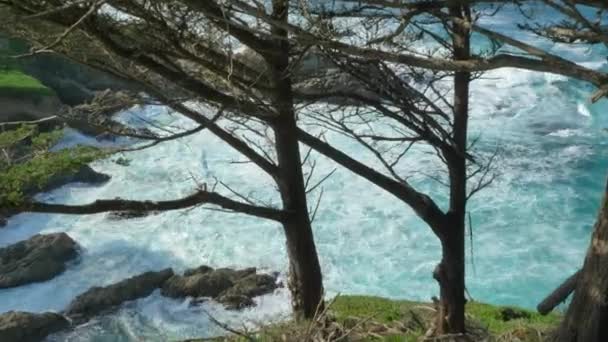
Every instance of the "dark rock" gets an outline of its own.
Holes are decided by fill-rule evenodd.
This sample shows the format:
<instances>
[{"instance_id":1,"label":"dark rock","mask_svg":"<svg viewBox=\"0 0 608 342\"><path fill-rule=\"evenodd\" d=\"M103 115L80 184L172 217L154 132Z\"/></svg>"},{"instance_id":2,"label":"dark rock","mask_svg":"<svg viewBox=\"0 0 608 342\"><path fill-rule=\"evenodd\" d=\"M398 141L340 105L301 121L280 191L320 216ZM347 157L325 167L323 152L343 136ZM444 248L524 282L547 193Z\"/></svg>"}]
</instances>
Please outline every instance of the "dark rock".
<instances>
[{"instance_id":1,"label":"dark rock","mask_svg":"<svg viewBox=\"0 0 608 342\"><path fill-rule=\"evenodd\" d=\"M49 335L69 327L69 322L61 315L53 313L36 314L32 313L11 311L0 315L0 341L5 342L36 342L43 341Z\"/></svg>"},{"instance_id":2,"label":"dark rock","mask_svg":"<svg viewBox=\"0 0 608 342\"><path fill-rule=\"evenodd\" d=\"M193 298L189 304L191 307L194 306L199 306L209 301L209 298L205 297L200 297L202 298Z\"/></svg>"},{"instance_id":3,"label":"dark rock","mask_svg":"<svg viewBox=\"0 0 608 342\"><path fill-rule=\"evenodd\" d=\"M124 280L112 285L104 287L93 287L75 298L65 311L67 316L78 321L85 321L96 315L107 311L116 307L125 302L148 296L156 289L162 286L165 281L173 276L173 269L166 269L158 272L147 272Z\"/></svg>"},{"instance_id":4,"label":"dark rock","mask_svg":"<svg viewBox=\"0 0 608 342\"><path fill-rule=\"evenodd\" d=\"M0 95L0 119L0 123L23 121L34 121L55 115L61 110L62 105L59 99L55 96L51 94L45 95L40 94L23 96L12 96L4 94L5 95Z\"/></svg>"},{"instance_id":5,"label":"dark rock","mask_svg":"<svg viewBox=\"0 0 608 342\"><path fill-rule=\"evenodd\" d=\"M82 166L77 172L73 173L59 174L52 177L42 188L34 187L24 189L24 193L30 196L40 192L45 192L53 190L70 183L83 183L93 185L100 185L105 183L111 179L111 176L98 172L87 166Z\"/></svg>"},{"instance_id":6,"label":"dark rock","mask_svg":"<svg viewBox=\"0 0 608 342\"><path fill-rule=\"evenodd\" d=\"M502 308L500 311L500 319L503 321L509 321L519 319L529 319L531 316L529 312L520 309L507 307L506 308Z\"/></svg>"},{"instance_id":7,"label":"dark rock","mask_svg":"<svg viewBox=\"0 0 608 342\"><path fill-rule=\"evenodd\" d=\"M192 297L216 297L229 288L235 283L230 279L228 272L218 272L214 271L200 274L195 274L187 276L172 276L163 286L161 292L162 295L173 298Z\"/></svg>"},{"instance_id":8,"label":"dark rock","mask_svg":"<svg viewBox=\"0 0 608 342\"><path fill-rule=\"evenodd\" d=\"M271 293L278 287L277 282L275 277L265 274L251 274L240 279L229 289L222 295L227 296L243 296L251 298Z\"/></svg>"},{"instance_id":9,"label":"dark rock","mask_svg":"<svg viewBox=\"0 0 608 342\"><path fill-rule=\"evenodd\" d=\"M241 270L237 270L226 268L222 268L214 270L210 267L204 265L197 268L186 270L183 276L174 276L165 283L162 289L161 293L165 296L173 298L192 297L216 297L230 288L241 279L250 275L255 274L256 268L249 268Z\"/></svg>"},{"instance_id":10,"label":"dark rock","mask_svg":"<svg viewBox=\"0 0 608 342\"><path fill-rule=\"evenodd\" d=\"M135 84L101 71L92 68L56 54L39 54L23 60L21 66L24 72L39 80L46 86L54 90L62 103L72 106L78 105L92 100L96 92L110 89L115 91L120 90L128 90L139 91L140 87Z\"/></svg>"},{"instance_id":11,"label":"dark rock","mask_svg":"<svg viewBox=\"0 0 608 342\"><path fill-rule=\"evenodd\" d=\"M38 234L27 240L19 242L4 248L0 249L0 288L6 288L18 286L30 283L43 281L51 279L64 271L66 262L73 259L77 256L77 245L66 233L55 233L57 234L42 235Z\"/></svg>"},{"instance_id":12,"label":"dark rock","mask_svg":"<svg viewBox=\"0 0 608 342\"><path fill-rule=\"evenodd\" d=\"M120 91L116 92L108 90L108 91L99 92L91 102L74 107L64 119L69 126L76 129L85 134L93 136L99 140L106 139L114 140L118 136L129 136L138 137L143 136L149 138L158 137L153 132L146 128L134 128L119 122L113 119L114 114L121 111L132 107L137 104L138 95L132 93Z\"/></svg>"},{"instance_id":13,"label":"dark rock","mask_svg":"<svg viewBox=\"0 0 608 342\"><path fill-rule=\"evenodd\" d=\"M240 310L249 307L255 306L255 303L252 298L242 295L235 295L225 294L227 295L222 295L218 297L217 301L223 305L228 310Z\"/></svg>"},{"instance_id":14,"label":"dark rock","mask_svg":"<svg viewBox=\"0 0 608 342\"><path fill-rule=\"evenodd\" d=\"M100 185L107 182L112 178L109 175L95 171L95 170L88 166L85 166L75 173L71 175L66 175L60 176L48 183L48 187L53 189L64 185L70 183L76 182L80 183L84 183L94 185Z\"/></svg>"},{"instance_id":15,"label":"dark rock","mask_svg":"<svg viewBox=\"0 0 608 342\"><path fill-rule=\"evenodd\" d=\"M210 267L205 265L203 265L196 268L190 269L189 269L184 272L184 276L190 276L198 274L204 274L213 271L213 268Z\"/></svg>"},{"instance_id":16,"label":"dark rock","mask_svg":"<svg viewBox=\"0 0 608 342\"><path fill-rule=\"evenodd\" d=\"M192 297L196 298L194 304L199 302L198 298L205 297L212 298L225 305L227 309L236 310L256 305L251 298L272 292L278 287L275 276L263 274L256 274L256 268L250 268L239 270L224 268L214 270L207 266L199 266L201 267L187 270L183 276L173 276L164 284L160 294L173 298Z\"/></svg>"},{"instance_id":17,"label":"dark rock","mask_svg":"<svg viewBox=\"0 0 608 342\"><path fill-rule=\"evenodd\" d=\"M252 268L247 268L240 270L236 270L228 268L220 268L215 270L214 273L219 274L226 277L232 281L234 283L235 283L241 279L246 277L250 275L256 274L256 270L257 271L255 267L250 267Z\"/></svg>"}]
</instances>

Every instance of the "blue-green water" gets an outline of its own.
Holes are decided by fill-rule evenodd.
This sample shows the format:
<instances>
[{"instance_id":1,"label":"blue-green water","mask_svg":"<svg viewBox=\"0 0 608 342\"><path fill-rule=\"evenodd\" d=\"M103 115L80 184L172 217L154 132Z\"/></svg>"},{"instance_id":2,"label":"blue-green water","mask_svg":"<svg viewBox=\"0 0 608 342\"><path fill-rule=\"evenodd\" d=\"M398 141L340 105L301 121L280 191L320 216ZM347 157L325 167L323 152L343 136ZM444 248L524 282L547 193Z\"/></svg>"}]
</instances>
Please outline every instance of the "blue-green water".
<instances>
[{"instance_id":1,"label":"blue-green water","mask_svg":"<svg viewBox=\"0 0 608 342\"><path fill-rule=\"evenodd\" d=\"M471 138L480 137L476 150L485 155L499 149L496 182L472 199L469 206L472 222L472 245L467 246L468 290L474 299L486 302L534 307L539 300L581 265L604 186L608 168L606 99L592 105L587 101L593 89L585 84L557 76L506 69L488 73L474 83L471 95ZM0 291L0 312L16 309L33 311L62 310L74 296L93 285L104 285L147 270L173 267L178 270L202 264L214 266L257 266L267 270L286 271L286 255L280 226L261 220L197 208L120 222L107 220L105 216L20 215L10 220L8 227L0 232L0 247L40 232L67 231L83 248L81 259L60 276L48 282ZM324 196L313 227L329 294L352 293L425 300L438 293L431 273L440 256L438 241L408 207L368 183L339 168L324 186ZM209 134L204 133L179 141L166 143L149 150L128 154L131 165L124 168L107 159L92 166L113 176L109 184L96 188L71 185L41 196L48 201L83 203L99 198L168 199L189 193L197 181L213 184L215 177L246 193L275 203L279 202L271 180L251 165L230 162L243 159ZM201 309L189 307L188 301L169 300L156 295L124 306L120 311L55 339L72 341L165 340L217 334ZM289 314L286 290L260 298L258 308L232 314L212 304L204 307L228 323L261 321ZM605 51L600 48L553 46L553 51L594 68L606 67ZM125 113L122 118L138 124L138 114L165 124L185 126L192 124L157 106ZM401 172L421 170L432 172L440 165L431 156L420 154L405 161ZM444 203L446 190L435 182L415 173L415 183L432 193L437 202ZM361 159L372 162L359 146L339 136L329 136L332 142ZM315 154L319 179L336 166ZM90 140L73 132L67 142ZM494 25L507 24L495 18ZM310 197L313 204L319 192Z\"/></svg>"}]
</instances>

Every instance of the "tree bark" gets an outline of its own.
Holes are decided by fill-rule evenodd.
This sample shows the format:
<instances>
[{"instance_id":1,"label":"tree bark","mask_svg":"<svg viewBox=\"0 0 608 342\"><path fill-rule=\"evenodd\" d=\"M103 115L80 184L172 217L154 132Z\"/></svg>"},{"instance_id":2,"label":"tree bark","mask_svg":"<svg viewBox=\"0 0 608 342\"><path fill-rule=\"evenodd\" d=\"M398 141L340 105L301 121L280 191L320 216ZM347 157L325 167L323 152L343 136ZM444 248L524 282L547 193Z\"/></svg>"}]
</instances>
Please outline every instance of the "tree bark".
<instances>
[{"instance_id":1,"label":"tree bark","mask_svg":"<svg viewBox=\"0 0 608 342\"><path fill-rule=\"evenodd\" d=\"M452 334L457 333L465 333L465 280L464 245L465 241L464 230L464 219L460 225L460 219L452 214L448 214L446 226L447 230L445 235L441 237L442 255L442 259L435 269L433 276L438 281L440 289L440 297L437 315L436 335Z\"/></svg>"},{"instance_id":2,"label":"tree bark","mask_svg":"<svg viewBox=\"0 0 608 342\"><path fill-rule=\"evenodd\" d=\"M579 270L567 279L558 287L541 302L537 306L537 311L542 315L546 315L550 313L555 307L564 302L570 295L575 290L578 279L580 275L581 271Z\"/></svg>"},{"instance_id":3,"label":"tree bark","mask_svg":"<svg viewBox=\"0 0 608 342\"><path fill-rule=\"evenodd\" d=\"M450 197L449 210L439 236L442 247L442 260L435 270L434 275L440 286L440 297L437 324L437 334L465 333L465 228L467 193L467 180L466 157L468 126L470 72L456 72L454 76L454 112L453 135L456 152L446 156L450 180ZM466 60L470 58L470 33L468 28L458 22L453 22L452 40L455 60ZM470 10L467 5L449 7L450 16L470 20Z\"/></svg>"},{"instance_id":4,"label":"tree bark","mask_svg":"<svg viewBox=\"0 0 608 342\"><path fill-rule=\"evenodd\" d=\"M588 249L583 268L579 275L573 299L557 332L555 340L561 342L593 342L608 341L608 218L608 183L594 229L590 245Z\"/></svg>"},{"instance_id":5,"label":"tree bark","mask_svg":"<svg viewBox=\"0 0 608 342\"><path fill-rule=\"evenodd\" d=\"M284 225L287 247L290 263L290 271L288 284L292 297L292 306L296 319L311 319L322 307L323 291L321 270L317 254L309 215L303 174L301 164L301 159L297 137L297 132L294 115L284 111L274 125L274 129L279 167L279 186L284 210L290 214Z\"/></svg>"},{"instance_id":6,"label":"tree bark","mask_svg":"<svg viewBox=\"0 0 608 342\"><path fill-rule=\"evenodd\" d=\"M318 310L322 309L323 292L322 275L315 244L308 210L307 197L300 153L291 80L289 76L289 44L287 39L287 31L275 26L272 30L273 35L279 38L274 41L276 47L272 53L264 55L269 65L270 75L274 88L273 106L279 113L278 118L270 120L274 132L279 173L277 181L279 186L284 211L289 212L289 217L283 224L285 233L290 266L288 285L292 295L292 304L294 315L297 320L313 318ZM278 20L288 22L288 0L273 0L273 16Z\"/></svg>"}]
</instances>

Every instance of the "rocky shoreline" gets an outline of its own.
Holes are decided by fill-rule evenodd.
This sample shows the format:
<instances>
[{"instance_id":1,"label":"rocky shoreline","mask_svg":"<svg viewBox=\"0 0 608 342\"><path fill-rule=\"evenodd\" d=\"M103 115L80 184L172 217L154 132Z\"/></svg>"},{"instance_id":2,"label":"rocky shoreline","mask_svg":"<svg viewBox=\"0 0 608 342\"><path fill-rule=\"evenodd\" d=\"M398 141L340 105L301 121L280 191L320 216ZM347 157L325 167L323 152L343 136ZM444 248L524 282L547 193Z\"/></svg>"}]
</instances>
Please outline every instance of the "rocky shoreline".
<instances>
[{"instance_id":1,"label":"rocky shoreline","mask_svg":"<svg viewBox=\"0 0 608 342\"><path fill-rule=\"evenodd\" d=\"M214 269L205 265L187 270L179 276L171 268L158 271L149 271L103 287L95 286L76 296L68 306L61 313L35 313L11 311L0 315L0 342L36 342L44 340L48 335L85 323L91 319L114 311L124 303L146 297L159 289L162 296L176 299L193 298L193 306L206 300L213 300L223 305L229 310L237 310L255 306L254 298L271 293L282 285L277 281L278 274L270 274L258 273L256 268L237 269L225 268ZM80 251L76 242L63 232L44 235L38 234L31 238L0 249L0 289L25 285L31 283L50 280L64 272L69 263L76 259Z\"/></svg>"},{"instance_id":2,"label":"rocky shoreline","mask_svg":"<svg viewBox=\"0 0 608 342\"><path fill-rule=\"evenodd\" d=\"M37 282L49 280L55 277L65 271L67 262L76 258L78 254L78 248L76 242L64 233L43 235L38 234L25 241L21 241L17 243L4 248L0 248L0 289L15 287Z\"/></svg>"}]
</instances>

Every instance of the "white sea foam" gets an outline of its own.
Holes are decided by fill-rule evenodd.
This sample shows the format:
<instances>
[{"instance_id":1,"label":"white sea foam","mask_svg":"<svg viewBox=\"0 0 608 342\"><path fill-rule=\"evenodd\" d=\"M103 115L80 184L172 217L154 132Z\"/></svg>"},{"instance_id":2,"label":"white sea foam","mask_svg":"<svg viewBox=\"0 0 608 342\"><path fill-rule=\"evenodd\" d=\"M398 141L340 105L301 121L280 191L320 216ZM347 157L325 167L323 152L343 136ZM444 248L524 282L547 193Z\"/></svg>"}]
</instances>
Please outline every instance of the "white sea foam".
<instances>
[{"instance_id":1,"label":"white sea foam","mask_svg":"<svg viewBox=\"0 0 608 342\"><path fill-rule=\"evenodd\" d=\"M499 175L495 182L470 200L473 244L467 246L468 290L476 300L533 307L544 295L580 266L602 192L608 160L604 128L608 123L604 116L606 101L581 108L592 88L557 76L506 69L489 72L473 83L471 99L471 137L481 137L476 152L489 156L498 148L500 152L496 167ZM124 221L110 221L103 215L80 216L27 214L15 216L0 233L0 247L42 233L65 231L83 247L81 258L59 277L42 283L0 291L0 312L11 310L43 311L63 309L75 295L95 285L106 285L144 271L172 267L177 271L202 264L220 267L255 267L286 272L288 264L280 225L250 217L211 211L200 207ZM440 256L438 240L407 206L340 167L324 186L324 194L314 227L327 293L356 293L425 300L438 293L431 273ZM112 175L112 180L100 188L74 184L40 196L41 200L66 203L85 203L98 198L169 199L186 195L199 183L215 184L216 178L265 202L279 204L272 180L251 164L233 163L244 159L206 132L178 141L168 142L148 150L123 155L132 161L128 168L112 163L113 158L93 163L93 168ZM117 313L101 318L60 337L56 341L120 341L177 339L217 334L202 309L189 306L187 301L168 300L158 294L123 306ZM228 312L211 303L202 306L219 319L236 326L242 323L281 318L288 314L288 293L284 290L260 299L258 308L239 313ZM191 127L192 123L160 107L146 107L125 112L120 119L132 125L147 125L140 117L157 122L164 127ZM400 167L400 172L433 171L440 165L429 155L418 151ZM331 134L326 137L337 146L380 169L371 156L347 138ZM445 207L447 189L418 173L412 180ZM317 179L337 166L313 153L312 158L318 159ZM578 48L567 55L599 64L599 56ZM77 143L100 144L72 131L61 146ZM223 193L231 195L227 189L217 186ZM319 192L310 197L313 204Z\"/></svg>"}]
</instances>

